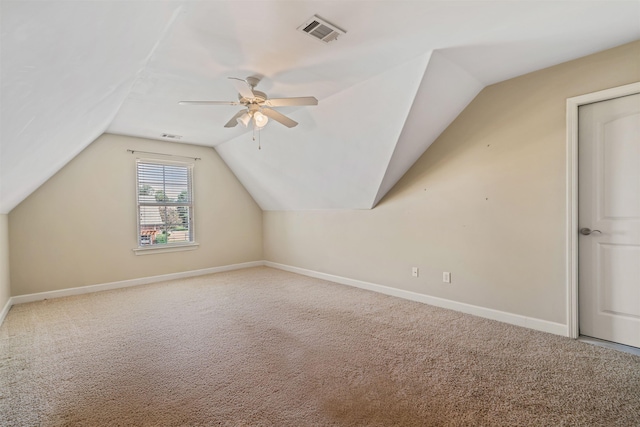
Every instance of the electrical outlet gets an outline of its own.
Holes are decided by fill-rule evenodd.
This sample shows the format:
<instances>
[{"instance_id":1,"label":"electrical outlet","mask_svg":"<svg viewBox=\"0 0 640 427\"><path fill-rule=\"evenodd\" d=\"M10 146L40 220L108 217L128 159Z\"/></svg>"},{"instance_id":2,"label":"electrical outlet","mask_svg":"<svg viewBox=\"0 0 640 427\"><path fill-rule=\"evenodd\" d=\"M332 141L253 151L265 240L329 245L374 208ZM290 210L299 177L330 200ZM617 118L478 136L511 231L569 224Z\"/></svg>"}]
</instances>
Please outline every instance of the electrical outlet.
<instances>
[{"instance_id":1,"label":"electrical outlet","mask_svg":"<svg viewBox=\"0 0 640 427\"><path fill-rule=\"evenodd\" d=\"M412 277L418 277L419 275L419 271L418 267L413 267L412 270Z\"/></svg>"},{"instance_id":2,"label":"electrical outlet","mask_svg":"<svg viewBox=\"0 0 640 427\"><path fill-rule=\"evenodd\" d=\"M443 282L446 283L451 283L451 273L449 272L443 272Z\"/></svg>"}]
</instances>

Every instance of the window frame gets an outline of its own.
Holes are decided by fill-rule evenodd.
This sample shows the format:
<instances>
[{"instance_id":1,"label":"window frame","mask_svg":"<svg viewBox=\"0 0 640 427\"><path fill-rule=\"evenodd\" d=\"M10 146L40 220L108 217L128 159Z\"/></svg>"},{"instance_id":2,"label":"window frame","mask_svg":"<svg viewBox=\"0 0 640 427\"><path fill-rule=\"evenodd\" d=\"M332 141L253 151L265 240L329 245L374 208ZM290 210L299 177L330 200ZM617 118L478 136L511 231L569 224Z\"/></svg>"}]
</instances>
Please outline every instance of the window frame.
<instances>
[{"instance_id":1,"label":"window frame","mask_svg":"<svg viewBox=\"0 0 640 427\"><path fill-rule=\"evenodd\" d=\"M136 158L135 165L135 200L136 222L136 246L133 250L136 255L143 255L159 253L193 250L197 249L199 245L196 240L195 225L195 204L193 172L194 172L194 162L183 162L163 159L149 158ZM190 203L178 204L172 203L168 204L160 203L146 203L140 201L140 184L139 167L140 163L164 166L172 166L185 167L187 170L187 190L190 194ZM190 240L186 242L177 242L158 244L141 245L141 206L174 206L176 207L185 206L189 207L189 236Z\"/></svg>"}]
</instances>

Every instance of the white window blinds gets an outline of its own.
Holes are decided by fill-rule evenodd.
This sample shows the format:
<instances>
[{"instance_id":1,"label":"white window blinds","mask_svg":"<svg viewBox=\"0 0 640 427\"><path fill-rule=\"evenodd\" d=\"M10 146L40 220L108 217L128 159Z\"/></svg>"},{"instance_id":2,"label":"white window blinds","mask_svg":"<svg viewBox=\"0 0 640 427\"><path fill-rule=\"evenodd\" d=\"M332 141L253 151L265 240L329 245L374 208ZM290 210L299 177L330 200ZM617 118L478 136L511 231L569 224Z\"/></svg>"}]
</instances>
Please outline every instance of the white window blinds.
<instances>
[{"instance_id":1,"label":"white window blinds","mask_svg":"<svg viewBox=\"0 0 640 427\"><path fill-rule=\"evenodd\" d=\"M160 161L149 161L137 160L138 240L139 246L172 245L194 242L193 231L192 165L188 164L165 163Z\"/></svg>"}]
</instances>

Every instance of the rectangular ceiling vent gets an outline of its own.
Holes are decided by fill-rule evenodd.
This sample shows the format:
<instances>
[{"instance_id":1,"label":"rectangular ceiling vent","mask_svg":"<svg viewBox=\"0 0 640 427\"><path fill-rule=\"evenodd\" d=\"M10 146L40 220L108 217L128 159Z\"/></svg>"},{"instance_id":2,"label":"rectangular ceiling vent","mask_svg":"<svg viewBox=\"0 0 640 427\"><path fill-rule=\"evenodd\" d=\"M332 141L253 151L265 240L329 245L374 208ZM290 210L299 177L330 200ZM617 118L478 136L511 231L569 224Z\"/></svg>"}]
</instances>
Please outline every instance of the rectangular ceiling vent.
<instances>
[{"instance_id":1,"label":"rectangular ceiling vent","mask_svg":"<svg viewBox=\"0 0 640 427\"><path fill-rule=\"evenodd\" d=\"M341 29L338 27L315 15L309 19L296 29L307 34L312 37L325 43L328 43L337 39L339 35L347 34L346 31Z\"/></svg>"},{"instance_id":2,"label":"rectangular ceiling vent","mask_svg":"<svg viewBox=\"0 0 640 427\"><path fill-rule=\"evenodd\" d=\"M174 139L178 140L182 138L182 136L178 135L171 134L165 133L163 133L162 136L164 138L170 139Z\"/></svg>"}]
</instances>

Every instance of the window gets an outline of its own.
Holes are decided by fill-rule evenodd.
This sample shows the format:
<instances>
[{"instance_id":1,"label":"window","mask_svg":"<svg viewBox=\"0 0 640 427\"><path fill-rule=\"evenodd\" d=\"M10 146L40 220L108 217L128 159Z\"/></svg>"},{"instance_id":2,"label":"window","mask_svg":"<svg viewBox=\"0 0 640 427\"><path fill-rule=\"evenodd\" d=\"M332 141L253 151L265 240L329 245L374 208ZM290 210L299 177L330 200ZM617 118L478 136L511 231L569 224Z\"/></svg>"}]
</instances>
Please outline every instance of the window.
<instances>
[{"instance_id":1,"label":"window","mask_svg":"<svg viewBox=\"0 0 640 427\"><path fill-rule=\"evenodd\" d=\"M139 249L147 249L177 247L194 243L193 220L192 165L179 163L156 161L137 160L137 199L138 221L138 243Z\"/></svg>"}]
</instances>

